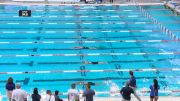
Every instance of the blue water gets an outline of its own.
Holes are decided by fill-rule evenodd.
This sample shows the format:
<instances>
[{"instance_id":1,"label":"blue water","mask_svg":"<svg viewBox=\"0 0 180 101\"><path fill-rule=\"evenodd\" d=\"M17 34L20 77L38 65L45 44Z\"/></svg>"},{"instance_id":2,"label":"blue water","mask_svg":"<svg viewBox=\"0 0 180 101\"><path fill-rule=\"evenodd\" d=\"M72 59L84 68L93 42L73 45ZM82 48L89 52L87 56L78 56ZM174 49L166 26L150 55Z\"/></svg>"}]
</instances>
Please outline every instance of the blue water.
<instances>
[{"instance_id":1,"label":"blue water","mask_svg":"<svg viewBox=\"0 0 180 101\"><path fill-rule=\"evenodd\" d=\"M92 87L98 92L102 92L109 91L112 84L115 83L120 89L128 79L129 81L129 75L127 71L123 72L89 72L83 73L77 72L65 73L67 72L49 73L17 74L17 72L44 71L71 70L105 70L112 69L116 70L123 69L135 69L139 70L142 69L163 68L161 69L170 68L179 68L179 63L180 59L178 54L168 54L162 55L158 54L136 55L129 54L127 55L104 55L82 56L36 56L38 54L79 54L102 53L145 53L179 52L179 42L170 41L172 42L106 42L104 41L133 40L174 40L160 30L160 28L142 14L137 7L133 6L20 6L0 5L0 55L3 55L0 59L0 72L15 72L15 74L0 74L0 90L3 95L5 95L5 85L8 77L13 77L16 83L21 83L23 88L29 93L31 93L33 88L37 87L41 90L51 89L52 91L57 90L61 92L66 92L70 88L70 84L80 81L87 82L95 82L101 85ZM180 89L179 71L160 70L160 71L141 72L137 71L135 74L137 81L138 91L144 89L149 90L149 86L151 85L154 78L157 78L162 91L168 91ZM170 30L177 36L180 37L180 16L174 15L171 10L167 9L163 6L142 6L147 12ZM18 10L32 10L32 17L18 17ZM83 64L83 61L98 62L110 62L103 64ZM180 95L177 93L160 92L160 96L175 95ZM78 46L94 47L97 49L73 49ZM98 94L95 96L111 96L108 94ZM34 55L34 56L18 57L17 55ZM81 84L76 87L80 90L84 89ZM96 41L87 43L89 42L86 41ZM24 42L31 42L29 43L22 43Z\"/></svg>"}]
</instances>

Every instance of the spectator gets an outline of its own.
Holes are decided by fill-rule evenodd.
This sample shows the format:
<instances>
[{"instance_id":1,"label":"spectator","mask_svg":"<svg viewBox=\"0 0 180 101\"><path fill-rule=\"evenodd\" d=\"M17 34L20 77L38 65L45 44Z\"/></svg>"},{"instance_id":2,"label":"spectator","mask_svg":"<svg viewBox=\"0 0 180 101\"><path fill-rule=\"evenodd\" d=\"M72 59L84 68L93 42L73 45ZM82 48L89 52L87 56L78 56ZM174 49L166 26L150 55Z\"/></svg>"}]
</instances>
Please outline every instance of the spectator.
<instances>
[{"instance_id":1,"label":"spectator","mask_svg":"<svg viewBox=\"0 0 180 101\"><path fill-rule=\"evenodd\" d=\"M85 96L85 101L93 101L93 97L95 94L94 90L89 89L91 88L90 84L88 84L86 85L86 89L83 93L84 98Z\"/></svg>"},{"instance_id":2,"label":"spectator","mask_svg":"<svg viewBox=\"0 0 180 101\"><path fill-rule=\"evenodd\" d=\"M130 76L129 85L134 91L134 93L139 101L141 100L137 94L136 93L136 87L137 89L136 81L136 77L135 79L133 71L129 71Z\"/></svg>"},{"instance_id":3,"label":"spectator","mask_svg":"<svg viewBox=\"0 0 180 101\"><path fill-rule=\"evenodd\" d=\"M6 88L7 96L9 100L10 101L11 101L12 93L15 88L15 83L14 85L13 78L11 77L9 77L6 84Z\"/></svg>"},{"instance_id":4,"label":"spectator","mask_svg":"<svg viewBox=\"0 0 180 101\"><path fill-rule=\"evenodd\" d=\"M55 98L52 94L50 90L47 90L46 95L45 101L55 101Z\"/></svg>"},{"instance_id":5,"label":"spectator","mask_svg":"<svg viewBox=\"0 0 180 101\"><path fill-rule=\"evenodd\" d=\"M130 87L129 86L130 82L128 80L126 83L126 86L122 88L120 92L123 98L123 100L121 101L130 101L131 99L131 94L135 94L133 95L139 100L137 101L142 101L136 97L138 96L134 93L134 90Z\"/></svg>"},{"instance_id":6,"label":"spectator","mask_svg":"<svg viewBox=\"0 0 180 101\"><path fill-rule=\"evenodd\" d=\"M130 81L129 79L130 84L129 84L132 89L136 89L136 79L135 79L133 71L129 71L130 77Z\"/></svg>"},{"instance_id":7,"label":"spectator","mask_svg":"<svg viewBox=\"0 0 180 101\"><path fill-rule=\"evenodd\" d=\"M68 90L68 101L79 101L79 93L77 89L76 91L76 84L71 84L71 89Z\"/></svg>"},{"instance_id":8,"label":"spectator","mask_svg":"<svg viewBox=\"0 0 180 101\"><path fill-rule=\"evenodd\" d=\"M160 85L159 87L157 79L155 79L153 80L154 84L150 86L150 91L151 89L150 94L150 101L157 101L158 99L158 90L160 89Z\"/></svg>"},{"instance_id":9,"label":"spectator","mask_svg":"<svg viewBox=\"0 0 180 101\"><path fill-rule=\"evenodd\" d=\"M36 88L35 87L33 93L31 97L32 97L32 101L40 101L41 97L38 93L38 89Z\"/></svg>"},{"instance_id":10,"label":"spectator","mask_svg":"<svg viewBox=\"0 0 180 101\"><path fill-rule=\"evenodd\" d=\"M55 92L54 98L55 96L55 101L63 101L63 100L59 98L59 91L57 89Z\"/></svg>"},{"instance_id":11,"label":"spectator","mask_svg":"<svg viewBox=\"0 0 180 101\"><path fill-rule=\"evenodd\" d=\"M27 101L27 95L25 91L21 89L21 85L20 84L16 84L16 88L17 89L13 90L12 95L12 101Z\"/></svg>"}]
</instances>

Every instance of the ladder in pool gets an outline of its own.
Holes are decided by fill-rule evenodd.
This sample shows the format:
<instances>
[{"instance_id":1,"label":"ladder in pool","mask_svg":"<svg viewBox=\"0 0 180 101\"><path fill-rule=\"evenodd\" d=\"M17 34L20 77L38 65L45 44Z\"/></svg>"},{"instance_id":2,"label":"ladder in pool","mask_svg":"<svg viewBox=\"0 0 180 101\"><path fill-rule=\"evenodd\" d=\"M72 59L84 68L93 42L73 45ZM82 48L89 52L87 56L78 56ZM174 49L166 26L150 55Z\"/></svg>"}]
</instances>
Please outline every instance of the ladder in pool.
<instances>
[{"instance_id":1,"label":"ladder in pool","mask_svg":"<svg viewBox=\"0 0 180 101\"><path fill-rule=\"evenodd\" d=\"M169 36L174 40L176 41L180 41L180 38L174 34L173 35L172 31L170 31L167 27L163 26L163 24L157 21L158 20L154 18L149 14L148 13L148 12L141 7L138 3L134 1L135 5L136 6L137 6L140 11L144 16L152 21L153 21L153 23L159 26L162 32Z\"/></svg>"}]
</instances>

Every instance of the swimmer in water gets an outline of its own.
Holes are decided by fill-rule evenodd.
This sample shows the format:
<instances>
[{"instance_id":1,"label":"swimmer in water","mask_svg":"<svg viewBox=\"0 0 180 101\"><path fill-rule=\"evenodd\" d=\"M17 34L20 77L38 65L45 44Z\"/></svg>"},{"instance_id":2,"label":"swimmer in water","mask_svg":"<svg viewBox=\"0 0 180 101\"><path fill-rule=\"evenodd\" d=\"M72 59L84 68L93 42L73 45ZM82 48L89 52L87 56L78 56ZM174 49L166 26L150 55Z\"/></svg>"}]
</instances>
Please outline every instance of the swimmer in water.
<instances>
[{"instance_id":1,"label":"swimmer in water","mask_svg":"<svg viewBox=\"0 0 180 101\"><path fill-rule=\"evenodd\" d=\"M80 81L74 84L79 85L87 85L88 84L92 86L97 86L104 85L104 83L100 83L88 82L87 82Z\"/></svg>"},{"instance_id":2,"label":"swimmer in water","mask_svg":"<svg viewBox=\"0 0 180 101\"><path fill-rule=\"evenodd\" d=\"M83 61L83 64L108 64L108 62L93 62L87 61Z\"/></svg>"},{"instance_id":3,"label":"swimmer in water","mask_svg":"<svg viewBox=\"0 0 180 101\"><path fill-rule=\"evenodd\" d=\"M96 50L98 48L94 47L90 47L82 46L77 46L73 48L76 49L85 49Z\"/></svg>"},{"instance_id":4,"label":"swimmer in water","mask_svg":"<svg viewBox=\"0 0 180 101\"><path fill-rule=\"evenodd\" d=\"M76 49L83 49L96 50L100 49L101 50L106 49L106 47L104 46L95 47L91 46L93 47L81 46L77 46L73 48Z\"/></svg>"}]
</instances>

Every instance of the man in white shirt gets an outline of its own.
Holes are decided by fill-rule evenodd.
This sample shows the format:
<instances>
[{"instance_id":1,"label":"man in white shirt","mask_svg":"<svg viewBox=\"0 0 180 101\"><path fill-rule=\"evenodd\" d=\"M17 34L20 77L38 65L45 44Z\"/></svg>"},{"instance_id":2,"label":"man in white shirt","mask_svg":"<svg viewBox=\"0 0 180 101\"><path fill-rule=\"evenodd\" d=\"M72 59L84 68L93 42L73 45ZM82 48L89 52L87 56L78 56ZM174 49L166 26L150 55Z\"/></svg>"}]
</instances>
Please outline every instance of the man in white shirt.
<instances>
[{"instance_id":1,"label":"man in white shirt","mask_svg":"<svg viewBox=\"0 0 180 101\"><path fill-rule=\"evenodd\" d=\"M12 93L12 101L27 101L27 95L25 91L21 89L21 85L20 84L16 84L16 88Z\"/></svg>"},{"instance_id":2,"label":"man in white shirt","mask_svg":"<svg viewBox=\"0 0 180 101\"><path fill-rule=\"evenodd\" d=\"M45 101L55 101L55 97L54 96L49 89L48 91L47 89Z\"/></svg>"},{"instance_id":3,"label":"man in white shirt","mask_svg":"<svg viewBox=\"0 0 180 101\"><path fill-rule=\"evenodd\" d=\"M79 101L79 95L78 90L74 89L76 88L76 85L75 84L71 84L71 89L68 90L68 101Z\"/></svg>"}]
</instances>

